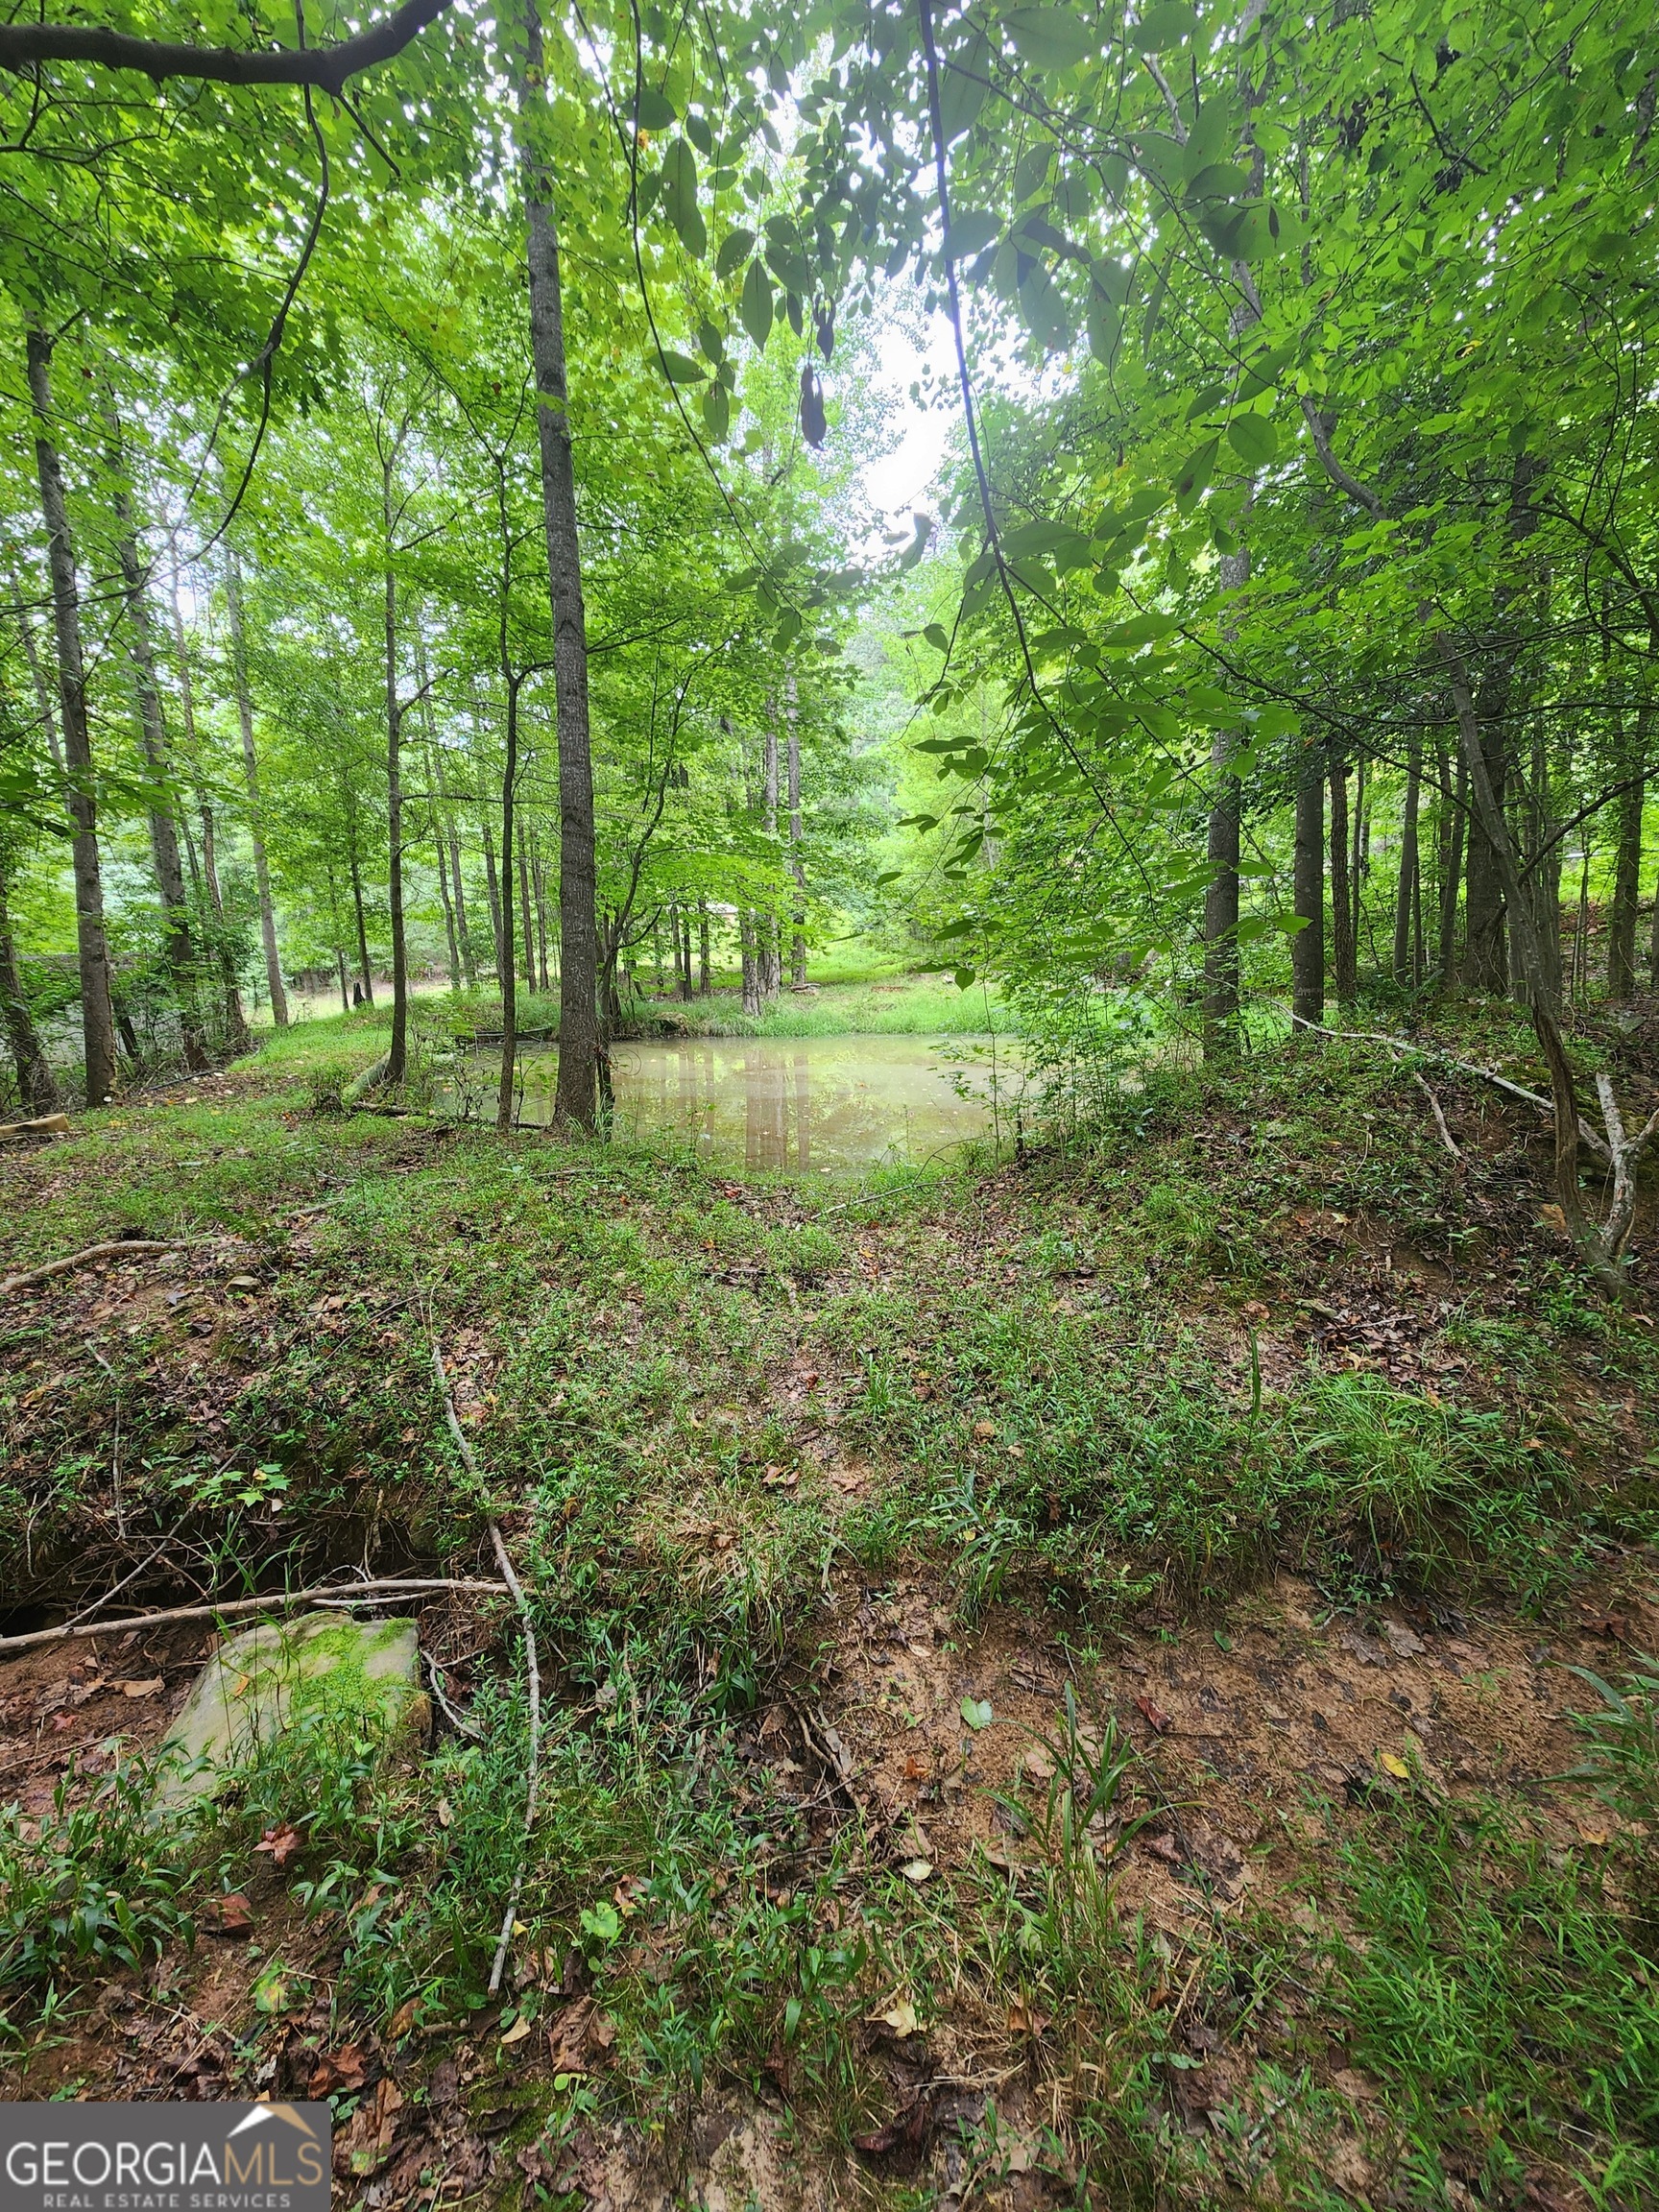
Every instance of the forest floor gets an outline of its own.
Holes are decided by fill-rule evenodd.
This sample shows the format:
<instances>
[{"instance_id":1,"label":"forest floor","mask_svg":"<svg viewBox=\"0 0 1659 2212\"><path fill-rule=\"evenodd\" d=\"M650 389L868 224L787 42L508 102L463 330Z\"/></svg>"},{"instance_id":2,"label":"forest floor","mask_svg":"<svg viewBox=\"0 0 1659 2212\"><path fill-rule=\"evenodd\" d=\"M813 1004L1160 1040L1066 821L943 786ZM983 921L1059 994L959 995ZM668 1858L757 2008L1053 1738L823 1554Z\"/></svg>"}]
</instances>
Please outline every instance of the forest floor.
<instances>
[{"instance_id":1,"label":"forest floor","mask_svg":"<svg viewBox=\"0 0 1659 2212\"><path fill-rule=\"evenodd\" d=\"M96 1601L157 1607L350 1573L492 1572L483 1511L447 1442L428 1329L536 1611L551 1719L506 1995L484 1988L521 1844L526 1706L512 1609L451 1597L414 1609L445 1698L481 1740L443 1722L421 1757L386 1767L349 1743L289 1743L183 1839L149 1819L145 1765L213 1641L194 1623L0 1654L0 1960L5 2096L328 2096L336 2113L337 2199L388 2212L452 2204L926 2205L1634 2207L1659 2200L1659 1779L1651 1704L1608 1702L1659 1644L1659 1365L1647 1314L1601 1305L1547 1226L1542 1122L1468 1076L1434 1077L1456 1162L1413 1074L1358 1046L1263 1052L1228 1076L1159 1072L1085 1143L940 1176L812 1185L731 1178L688 1157L326 1111L331 1073L380 1049L372 1029L318 1022L238 1069L78 1118L69 1139L0 1155L6 1265L20 1269L125 1234L175 1248L89 1263L0 1302L0 1542L13 1635ZM1456 1048L1525 1067L1508 1012L1470 1015ZM1659 1224L1648 1190L1635 1241L1651 1256Z\"/></svg>"}]
</instances>

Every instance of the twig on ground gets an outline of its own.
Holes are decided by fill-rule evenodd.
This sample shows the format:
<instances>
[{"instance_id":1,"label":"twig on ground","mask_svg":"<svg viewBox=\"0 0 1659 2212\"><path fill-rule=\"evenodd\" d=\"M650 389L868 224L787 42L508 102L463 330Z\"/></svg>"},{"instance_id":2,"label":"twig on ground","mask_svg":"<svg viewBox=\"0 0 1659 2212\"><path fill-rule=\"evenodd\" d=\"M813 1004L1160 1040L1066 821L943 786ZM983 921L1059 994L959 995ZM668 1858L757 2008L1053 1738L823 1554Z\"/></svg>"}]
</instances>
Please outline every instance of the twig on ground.
<instances>
[{"instance_id":1,"label":"twig on ground","mask_svg":"<svg viewBox=\"0 0 1659 2212\"><path fill-rule=\"evenodd\" d=\"M430 1651L423 1649L421 1655L427 1671L430 1686L435 1699L447 1721L458 1733L474 1742L483 1742L483 1731L457 1711L448 1698L444 1684L443 1674Z\"/></svg>"},{"instance_id":2,"label":"twig on ground","mask_svg":"<svg viewBox=\"0 0 1659 2212\"><path fill-rule=\"evenodd\" d=\"M1464 1156L1451 1134L1443 1110L1435 1093L1419 1072L1413 1071L1415 1081L1429 1101L1438 1132L1446 1148L1460 1169L1464 1165Z\"/></svg>"},{"instance_id":3,"label":"twig on ground","mask_svg":"<svg viewBox=\"0 0 1659 2212\"><path fill-rule=\"evenodd\" d=\"M492 1998L499 1991L525 1876L528 1850L537 1813L541 1735L541 1685L538 1651L529 1604L515 1571L496 1519L489 1514L487 1525L497 1565L519 1612L525 1640L529 1701L528 1772L522 1831L524 1854L515 1874L496 1946L487 1991ZM442 1397L446 1423L467 1473L482 1495L483 1483L472 1449L457 1417L439 1345L427 1312L433 1365Z\"/></svg>"},{"instance_id":4,"label":"twig on ground","mask_svg":"<svg viewBox=\"0 0 1659 2212\"><path fill-rule=\"evenodd\" d=\"M181 1249L176 1240L133 1239L103 1242L91 1245L68 1256L10 1277L0 1283L0 1297L13 1293L63 1273L67 1273L104 1259L156 1254Z\"/></svg>"},{"instance_id":5,"label":"twig on ground","mask_svg":"<svg viewBox=\"0 0 1659 2212\"><path fill-rule=\"evenodd\" d=\"M145 1630L188 1621L229 1619L263 1611L284 1611L303 1603L337 1605L383 1602L387 1598L453 1592L496 1595L511 1591L511 1584L479 1578L432 1577L372 1580L349 1586L330 1584L252 1598L122 1616L112 1620L78 1622L0 1640L0 1659L25 1649L62 1641L91 1639L132 1629Z\"/></svg>"}]
</instances>

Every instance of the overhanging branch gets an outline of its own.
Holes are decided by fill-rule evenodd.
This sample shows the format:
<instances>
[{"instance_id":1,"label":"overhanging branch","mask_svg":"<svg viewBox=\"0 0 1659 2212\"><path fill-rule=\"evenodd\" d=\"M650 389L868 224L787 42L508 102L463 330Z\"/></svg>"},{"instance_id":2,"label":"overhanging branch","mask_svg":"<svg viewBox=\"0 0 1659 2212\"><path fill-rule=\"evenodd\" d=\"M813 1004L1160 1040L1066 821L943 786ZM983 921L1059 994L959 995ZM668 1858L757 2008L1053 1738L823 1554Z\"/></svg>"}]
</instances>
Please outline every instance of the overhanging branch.
<instances>
[{"instance_id":1,"label":"overhanging branch","mask_svg":"<svg viewBox=\"0 0 1659 2212\"><path fill-rule=\"evenodd\" d=\"M349 78L396 57L452 5L452 0L408 0L394 14L341 42L305 49L240 50L151 39L99 26L24 22L0 25L0 70L23 72L51 61L73 61L140 73L157 81L178 77L234 85L306 84L337 95Z\"/></svg>"}]
</instances>

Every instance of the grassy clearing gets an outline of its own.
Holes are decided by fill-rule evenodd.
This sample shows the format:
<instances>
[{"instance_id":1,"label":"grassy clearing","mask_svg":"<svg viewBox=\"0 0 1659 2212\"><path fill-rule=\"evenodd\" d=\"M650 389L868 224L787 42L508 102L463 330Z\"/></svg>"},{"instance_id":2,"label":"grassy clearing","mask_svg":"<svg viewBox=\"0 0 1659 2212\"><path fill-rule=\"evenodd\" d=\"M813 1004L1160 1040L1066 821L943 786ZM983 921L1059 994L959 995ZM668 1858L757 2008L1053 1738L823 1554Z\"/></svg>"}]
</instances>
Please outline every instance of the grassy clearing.
<instances>
[{"instance_id":1,"label":"grassy clearing","mask_svg":"<svg viewBox=\"0 0 1659 2212\"><path fill-rule=\"evenodd\" d=\"M1069 1150L994 1173L838 1188L735 1182L677 1157L315 1111L381 1048L373 1018L294 1030L239 1076L89 1117L50 1151L2 1163L16 1263L131 1227L189 1248L12 1306L1 1317L5 1574L18 1604L83 1603L164 1543L132 1593L151 1603L369 1563L380 1571L482 1562L482 1519L445 1436L421 1314L429 1306L491 1491L533 1592L555 1713L508 2001L487 2006L484 1984L518 1849L524 1700L510 1622L430 1616L423 1631L482 1740L449 1736L414 1770L388 1773L322 1731L255 1765L181 1849L145 1829L143 1767L99 1763L23 1787L0 1843L0 1965L22 2059L42 2068L101 1985L177 1993L214 1897L248 1891L264 1933L225 2091L258 2078L301 2094L319 2052L364 2037L397 2069L461 2042L494 2052L485 2087L549 2192L586 2129L624 2115L668 2145L710 2096L787 2097L804 2139L845 2189L909 2187L882 2144L914 2091L906 2007L937 2074L1006 2080L990 2106L926 2105L925 2133L994 2183L1011 2165L1111 2203L1330 2202L1361 2160L1375 2202L1511 2202L1560 2172L1599 2202L1635 2204L1653 2184L1652 1940L1625 1843L1563 1847L1537 1796L1449 1804L1435 1787L1320 1809L1280 1892L1227 1913L1192 1871L1200 1915L1178 1934L1120 1903L1149 1820L1179 1841L1196 1788L1088 1704L1108 1654L1191 1634L1230 1650L1256 1593L1292 1573L1338 1625L1407 1604L1551 1616L1653 1536L1654 1372L1644 1330L1599 1308L1535 1229L1527 1155L1480 1099L1448 1097L1477 1168L1457 1177L1407 1079L1360 1056L1270 1059L1220 1083L1164 1070ZM947 1848L950 1794L894 1808L830 1756L845 1638L888 1588L920 1576L936 1595L942 1669L1002 1638L1068 1654L1082 1701L1048 1729L1047 1776L997 1784L1018 1870L992 1863L983 1835ZM1603 1762L1623 1796L1597 1816L1634 1836L1652 1703L1610 1656ZM280 1872L255 1847L288 1822L301 1839ZM603 2040L571 2056L573 2007ZM1319 1930L1285 1915L1312 1883ZM1341 2065L1371 2084L1357 2122ZM118 1401L122 1527L110 1492ZM101 2080L95 2037L75 2079ZM90 1327L112 1373L79 1351Z\"/></svg>"}]
</instances>

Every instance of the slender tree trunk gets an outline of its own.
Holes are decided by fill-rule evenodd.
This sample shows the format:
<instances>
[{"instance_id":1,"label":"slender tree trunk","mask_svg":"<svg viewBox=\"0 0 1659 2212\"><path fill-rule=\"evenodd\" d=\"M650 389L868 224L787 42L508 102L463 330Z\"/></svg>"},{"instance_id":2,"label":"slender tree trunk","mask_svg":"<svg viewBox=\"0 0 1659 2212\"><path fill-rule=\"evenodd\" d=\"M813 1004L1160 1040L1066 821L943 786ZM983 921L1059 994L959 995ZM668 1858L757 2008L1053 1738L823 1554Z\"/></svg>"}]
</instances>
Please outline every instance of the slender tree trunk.
<instances>
[{"instance_id":1,"label":"slender tree trunk","mask_svg":"<svg viewBox=\"0 0 1659 2212\"><path fill-rule=\"evenodd\" d=\"M739 932L742 983L742 1010L746 1016L758 1016L761 1009L761 998L756 950L756 934L753 915L748 908L739 911Z\"/></svg>"},{"instance_id":2,"label":"slender tree trunk","mask_svg":"<svg viewBox=\"0 0 1659 2212\"><path fill-rule=\"evenodd\" d=\"M166 795L170 774L167 741L152 640L148 596L128 488L119 420L111 409L106 411L112 503L117 525L117 557L125 593L128 645L137 701L140 745L150 787L147 805L151 852L162 912L164 945L180 1023L180 1044L187 1070L199 1072L207 1067L197 993L196 962L180 853L177 822Z\"/></svg>"},{"instance_id":3,"label":"slender tree trunk","mask_svg":"<svg viewBox=\"0 0 1659 2212\"><path fill-rule=\"evenodd\" d=\"M232 1059L248 1051L250 1043L234 956L226 928L223 898L216 863L216 828L212 807L202 779L200 741L195 716L191 660L175 577L168 593L186 751L201 824L203 878L210 911L226 1027L226 1051Z\"/></svg>"},{"instance_id":4,"label":"slender tree trunk","mask_svg":"<svg viewBox=\"0 0 1659 2212\"><path fill-rule=\"evenodd\" d=\"M1291 939L1293 1024L1323 1024L1325 1008L1325 940L1324 772L1320 749L1310 745L1301 763L1296 794L1292 896L1294 914L1304 925Z\"/></svg>"},{"instance_id":5,"label":"slender tree trunk","mask_svg":"<svg viewBox=\"0 0 1659 2212\"><path fill-rule=\"evenodd\" d=\"M501 797L502 852L501 860L499 961L498 977L501 992L503 1034L497 1097L497 1131L504 1135L511 1130L516 1113L517 996L512 889L515 856L516 796L518 768L518 687L506 661L505 620L502 616L503 674L506 685L506 740Z\"/></svg>"},{"instance_id":6,"label":"slender tree trunk","mask_svg":"<svg viewBox=\"0 0 1659 2212\"><path fill-rule=\"evenodd\" d=\"M342 998L343 1014L349 1014L351 1007L349 983L345 948L337 943L335 950L339 982Z\"/></svg>"},{"instance_id":7,"label":"slender tree trunk","mask_svg":"<svg viewBox=\"0 0 1659 2212\"><path fill-rule=\"evenodd\" d=\"M50 683L39 655L33 623L27 612L19 613L19 629L51 757L60 777L65 773L66 764L59 733ZM20 602L28 595L21 582L13 578L13 590Z\"/></svg>"},{"instance_id":8,"label":"slender tree trunk","mask_svg":"<svg viewBox=\"0 0 1659 2212\"><path fill-rule=\"evenodd\" d=\"M709 996L711 988L710 924L706 899L700 896L698 903L699 923L699 994L704 997Z\"/></svg>"},{"instance_id":9,"label":"slender tree trunk","mask_svg":"<svg viewBox=\"0 0 1659 2212\"><path fill-rule=\"evenodd\" d=\"M27 376L34 412L36 467L48 549L59 674L59 706L62 727L68 811L74 828L72 850L87 1104L102 1105L112 1094L116 1075L115 1022L103 909L101 873L97 845L95 778L88 727L76 565L58 448L52 433L53 410L50 377L53 343L43 330L31 326L26 333Z\"/></svg>"},{"instance_id":10,"label":"slender tree trunk","mask_svg":"<svg viewBox=\"0 0 1659 2212\"><path fill-rule=\"evenodd\" d=\"M1645 703L1635 717L1632 740L1623 750L1622 772L1629 781L1618 803L1614 896L1609 924L1608 976L1610 995L1616 999L1628 999L1637 988L1636 942L1647 756L1651 710Z\"/></svg>"},{"instance_id":11,"label":"slender tree trunk","mask_svg":"<svg viewBox=\"0 0 1659 2212\"><path fill-rule=\"evenodd\" d=\"M1203 977L1203 1046L1206 1060L1222 1061L1238 1057L1240 1042L1240 969L1238 945L1241 788L1231 765L1238 741L1236 731L1216 732L1212 742L1213 797L1208 826L1207 855L1212 874L1205 895ZM1250 557L1247 549L1221 558L1218 578L1224 595L1238 592L1249 582ZM1233 627L1230 619L1223 624L1228 636Z\"/></svg>"},{"instance_id":12,"label":"slender tree trunk","mask_svg":"<svg viewBox=\"0 0 1659 2212\"><path fill-rule=\"evenodd\" d=\"M1457 918L1459 892L1463 878L1463 852L1468 813L1467 764L1459 748L1455 774L1451 775L1445 754L1441 753L1441 781L1444 827L1438 925L1438 964L1441 986L1449 989L1457 971Z\"/></svg>"},{"instance_id":13,"label":"slender tree trunk","mask_svg":"<svg viewBox=\"0 0 1659 2212\"><path fill-rule=\"evenodd\" d=\"M762 738L762 819L769 839L775 841L778 835L780 788L780 753L776 698L767 699ZM774 998L781 984L781 963L778 915L770 909L764 916L757 915L757 957L758 988L763 1001Z\"/></svg>"},{"instance_id":14,"label":"slender tree trunk","mask_svg":"<svg viewBox=\"0 0 1659 2212\"><path fill-rule=\"evenodd\" d=\"M1357 962L1364 914L1363 892L1368 867L1369 846L1367 815L1368 796L1367 759L1362 754L1357 760L1350 879L1353 912L1351 928L1355 947L1356 977L1355 989L1357 993Z\"/></svg>"},{"instance_id":15,"label":"slender tree trunk","mask_svg":"<svg viewBox=\"0 0 1659 2212\"><path fill-rule=\"evenodd\" d=\"M1408 749L1393 946L1393 966L1396 982L1406 987L1417 982L1412 939L1412 920L1418 904L1420 775L1421 761L1420 739L1413 735Z\"/></svg>"},{"instance_id":16,"label":"slender tree trunk","mask_svg":"<svg viewBox=\"0 0 1659 2212\"><path fill-rule=\"evenodd\" d=\"M1357 961L1350 869L1348 788L1345 762L1334 758L1330 770L1330 842L1333 980L1339 1003L1345 1007L1352 1004L1357 994Z\"/></svg>"},{"instance_id":17,"label":"slender tree trunk","mask_svg":"<svg viewBox=\"0 0 1659 2212\"><path fill-rule=\"evenodd\" d=\"M274 1022L278 1029L288 1026L289 1016L280 965L267 855L248 676L239 556L233 549L228 549L226 577L235 689L265 963Z\"/></svg>"},{"instance_id":18,"label":"slender tree trunk","mask_svg":"<svg viewBox=\"0 0 1659 2212\"><path fill-rule=\"evenodd\" d=\"M444 868L444 852L446 844L457 937L463 975L469 992L475 985L475 967L466 908L458 831L445 782L443 749L433 735L432 747L439 817L440 869Z\"/></svg>"},{"instance_id":19,"label":"slender tree trunk","mask_svg":"<svg viewBox=\"0 0 1659 2212\"><path fill-rule=\"evenodd\" d=\"M349 874L352 891L360 973L365 1001L372 1007L374 1003L372 970L367 941L365 904L355 822L353 818L349 848Z\"/></svg>"},{"instance_id":20,"label":"slender tree trunk","mask_svg":"<svg viewBox=\"0 0 1659 2212\"><path fill-rule=\"evenodd\" d=\"M26 1113L37 1116L55 1113L61 1106L58 1088L38 1040L28 1000L23 991L12 930L5 876L0 873L0 1017L4 1022L22 1105Z\"/></svg>"},{"instance_id":21,"label":"slender tree trunk","mask_svg":"<svg viewBox=\"0 0 1659 2212\"><path fill-rule=\"evenodd\" d=\"M787 733L786 772L790 851L790 871L796 887L791 951L791 981L795 988L804 989L806 983L805 884L804 861L801 762L796 679L791 671L785 685Z\"/></svg>"},{"instance_id":22,"label":"slender tree trunk","mask_svg":"<svg viewBox=\"0 0 1659 2212\"><path fill-rule=\"evenodd\" d=\"M434 795L432 817L433 839L441 902L445 925L450 990L452 994L460 991L462 979L459 947L453 904L450 894L443 820ZM427 748L427 774L429 782L435 784L435 773L430 747Z\"/></svg>"},{"instance_id":23,"label":"slender tree trunk","mask_svg":"<svg viewBox=\"0 0 1659 2212\"><path fill-rule=\"evenodd\" d=\"M533 991L536 987L535 942L532 921L532 912L527 846L528 842L524 825L521 820L517 826L517 870L519 896L519 914L524 954L524 978L527 988Z\"/></svg>"},{"instance_id":24,"label":"slender tree trunk","mask_svg":"<svg viewBox=\"0 0 1659 2212\"><path fill-rule=\"evenodd\" d=\"M532 886L535 901L539 978L539 986L543 994L550 992L551 982L549 964L549 922L545 862L541 848L539 825L533 824Z\"/></svg>"},{"instance_id":25,"label":"slender tree trunk","mask_svg":"<svg viewBox=\"0 0 1659 2212\"><path fill-rule=\"evenodd\" d=\"M398 697L397 581L392 565L394 523L392 503L394 460L388 459L382 464L382 526L386 566L384 573L384 667L387 729L388 815L388 877L393 998L392 1030L384 1080L393 1089L404 1083L407 1069L408 973L404 903L401 757L402 706Z\"/></svg>"},{"instance_id":26,"label":"slender tree trunk","mask_svg":"<svg viewBox=\"0 0 1659 2212\"><path fill-rule=\"evenodd\" d=\"M497 981L501 979L505 960L501 890L498 877L494 846L489 816L486 812L483 822L483 839L486 866L486 882L492 921L493 939Z\"/></svg>"},{"instance_id":27,"label":"slender tree trunk","mask_svg":"<svg viewBox=\"0 0 1659 2212\"><path fill-rule=\"evenodd\" d=\"M560 1121L585 1130L595 1127L601 1038L597 996L596 866L586 635L553 175L538 141L544 125L542 28L537 0L524 0L525 69L516 88L526 221L532 358L538 400L538 428L552 603L561 818L560 878L561 1012L556 1116Z\"/></svg>"}]
</instances>

